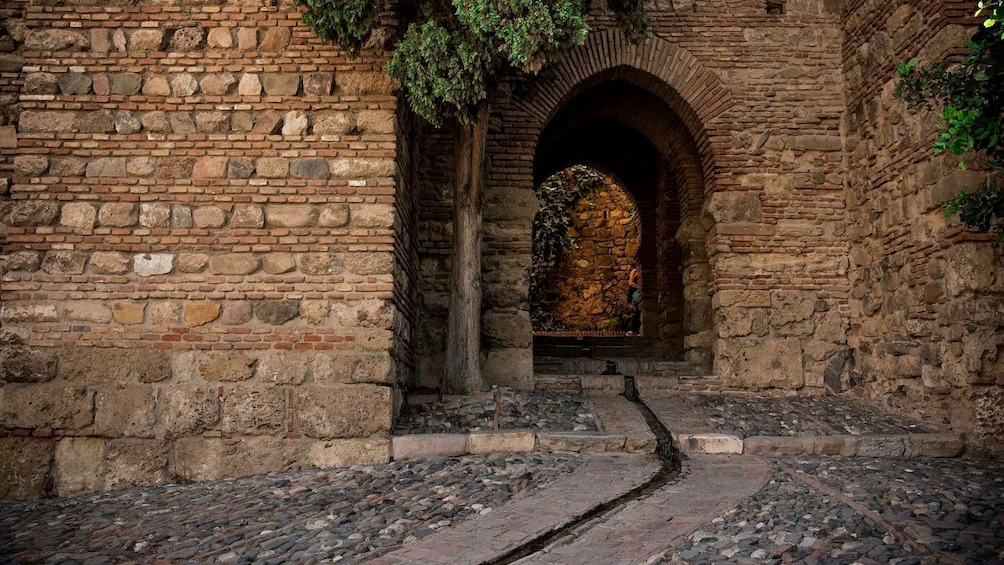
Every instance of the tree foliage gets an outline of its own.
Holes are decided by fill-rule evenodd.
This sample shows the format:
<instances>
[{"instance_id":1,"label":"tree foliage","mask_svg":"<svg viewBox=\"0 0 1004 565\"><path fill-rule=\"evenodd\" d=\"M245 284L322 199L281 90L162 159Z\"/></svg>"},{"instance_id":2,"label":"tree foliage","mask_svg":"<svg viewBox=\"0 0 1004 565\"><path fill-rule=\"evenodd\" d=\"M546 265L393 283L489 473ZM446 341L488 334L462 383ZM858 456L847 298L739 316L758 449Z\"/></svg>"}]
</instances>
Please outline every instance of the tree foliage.
<instances>
[{"instance_id":1,"label":"tree foliage","mask_svg":"<svg viewBox=\"0 0 1004 565\"><path fill-rule=\"evenodd\" d=\"M533 223L533 241L530 286L531 320L535 329L544 330L563 329L550 312L548 296L550 276L567 250L576 248L576 244L568 233L573 221L572 208L579 199L586 198L598 188L610 182L602 174L587 166L576 165L557 173L545 180L537 190L539 209Z\"/></svg>"},{"instance_id":2,"label":"tree foliage","mask_svg":"<svg viewBox=\"0 0 1004 565\"><path fill-rule=\"evenodd\" d=\"M1004 172L1004 2L997 0L989 2L980 2L977 15L985 18L982 26L976 31L968 45L969 54L958 64L941 63L928 67L920 67L916 58L899 66L900 79L895 93L912 107L923 105L930 109L941 108L942 130L934 145L935 152L947 151L959 155L977 151L985 156L988 167L999 174ZM995 231L1004 240L1004 186L992 183L971 193L962 191L946 204L946 215L958 214L965 225L984 231Z\"/></svg>"},{"instance_id":3,"label":"tree foliage","mask_svg":"<svg viewBox=\"0 0 1004 565\"><path fill-rule=\"evenodd\" d=\"M479 106L487 100L503 75L512 71L535 73L570 49L583 43L589 28L586 19L591 4L590 0L399 0L398 7L407 24L386 68L388 73L397 80L409 105L418 115L437 126L454 117L465 123L472 122ZM302 18L318 36L355 52L365 45L385 9L383 2L370 0L296 0L305 10ZM648 18L641 0L607 0L608 6L615 11L618 22L631 40L640 41L649 37Z\"/></svg>"}]
</instances>

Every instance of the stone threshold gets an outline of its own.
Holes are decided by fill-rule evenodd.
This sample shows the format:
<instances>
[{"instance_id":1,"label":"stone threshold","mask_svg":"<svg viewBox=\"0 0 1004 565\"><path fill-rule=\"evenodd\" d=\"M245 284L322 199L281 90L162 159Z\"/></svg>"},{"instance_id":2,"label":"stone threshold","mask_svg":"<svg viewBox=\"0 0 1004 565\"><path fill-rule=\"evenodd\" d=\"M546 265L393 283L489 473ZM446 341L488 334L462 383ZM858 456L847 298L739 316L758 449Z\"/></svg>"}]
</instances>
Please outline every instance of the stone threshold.
<instances>
[{"instance_id":1,"label":"stone threshold","mask_svg":"<svg viewBox=\"0 0 1004 565\"><path fill-rule=\"evenodd\" d=\"M591 407L601 431L550 431L516 430L478 431L466 433L412 434L399 435L391 437L391 455L393 460L453 457L467 455L508 452L574 453L586 454L609 453L649 454L656 452L657 440L637 408L624 397L611 393L616 387L609 387L584 394Z\"/></svg>"},{"instance_id":2,"label":"stone threshold","mask_svg":"<svg viewBox=\"0 0 1004 565\"><path fill-rule=\"evenodd\" d=\"M961 456L965 448L964 434L953 432L905 434L874 434L819 436L752 436L744 438L729 434L671 432L674 448L684 453L721 454L739 454L757 456L825 456L903 458L949 458Z\"/></svg>"}]
</instances>

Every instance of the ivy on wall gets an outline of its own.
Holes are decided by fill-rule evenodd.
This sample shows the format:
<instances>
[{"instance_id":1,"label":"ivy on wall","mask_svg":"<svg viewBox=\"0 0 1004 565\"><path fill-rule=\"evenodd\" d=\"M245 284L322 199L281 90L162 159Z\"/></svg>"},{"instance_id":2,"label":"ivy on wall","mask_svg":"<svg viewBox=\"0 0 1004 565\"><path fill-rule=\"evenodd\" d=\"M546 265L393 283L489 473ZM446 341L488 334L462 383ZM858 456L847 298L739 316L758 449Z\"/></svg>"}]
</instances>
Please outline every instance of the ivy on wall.
<instances>
[{"instance_id":1,"label":"ivy on wall","mask_svg":"<svg viewBox=\"0 0 1004 565\"><path fill-rule=\"evenodd\" d=\"M573 221L571 213L573 206L579 199L586 198L598 188L608 184L608 179L596 170L583 165L575 165L553 175L543 182L537 190L539 209L534 221L530 291L530 313L534 330L561 330L566 328L551 313L548 295L548 281L566 251L575 248L575 243L568 233Z\"/></svg>"}]
</instances>

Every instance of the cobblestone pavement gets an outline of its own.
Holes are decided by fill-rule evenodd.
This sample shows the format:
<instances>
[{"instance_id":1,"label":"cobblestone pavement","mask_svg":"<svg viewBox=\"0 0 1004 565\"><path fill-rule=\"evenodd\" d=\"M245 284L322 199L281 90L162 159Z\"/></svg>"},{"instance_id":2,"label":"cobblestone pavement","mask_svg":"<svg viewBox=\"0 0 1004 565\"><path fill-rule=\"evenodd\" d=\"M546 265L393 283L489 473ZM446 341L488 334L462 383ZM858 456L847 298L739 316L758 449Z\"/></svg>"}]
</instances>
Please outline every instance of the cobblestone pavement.
<instances>
[{"instance_id":1,"label":"cobblestone pavement","mask_svg":"<svg viewBox=\"0 0 1004 565\"><path fill-rule=\"evenodd\" d=\"M38 563L87 564L141 562L183 563L192 560L201 563L306 563L341 561L420 538L473 516L488 514L518 494L545 486L580 466L582 458L529 453L393 463L386 465L298 472L193 485L135 489L71 499L58 499L0 504L0 563Z\"/></svg>"},{"instance_id":2,"label":"cobblestone pavement","mask_svg":"<svg viewBox=\"0 0 1004 565\"><path fill-rule=\"evenodd\" d=\"M539 391L518 391L502 388L499 392L499 429L528 429L536 431L597 431L597 426L594 414L581 395L577 394ZM438 433L466 433L474 431L494 429L496 402L490 394L487 398L455 397L438 402L405 406L394 431L395 435Z\"/></svg>"},{"instance_id":3,"label":"cobblestone pavement","mask_svg":"<svg viewBox=\"0 0 1004 565\"><path fill-rule=\"evenodd\" d=\"M845 397L818 397L802 396L780 397L760 397L747 394L727 393L723 394L698 394L686 396L718 432L743 437L764 436L839 435L923 433L937 431L919 422L904 416L893 414L861 401Z\"/></svg>"},{"instance_id":4,"label":"cobblestone pavement","mask_svg":"<svg viewBox=\"0 0 1004 565\"><path fill-rule=\"evenodd\" d=\"M956 563L993 565L1004 563L1004 462L957 459L924 460L827 458L779 460L768 485L755 495L701 527L679 543L666 555L666 563L696 563L778 564L782 563L927 565Z\"/></svg>"}]
</instances>

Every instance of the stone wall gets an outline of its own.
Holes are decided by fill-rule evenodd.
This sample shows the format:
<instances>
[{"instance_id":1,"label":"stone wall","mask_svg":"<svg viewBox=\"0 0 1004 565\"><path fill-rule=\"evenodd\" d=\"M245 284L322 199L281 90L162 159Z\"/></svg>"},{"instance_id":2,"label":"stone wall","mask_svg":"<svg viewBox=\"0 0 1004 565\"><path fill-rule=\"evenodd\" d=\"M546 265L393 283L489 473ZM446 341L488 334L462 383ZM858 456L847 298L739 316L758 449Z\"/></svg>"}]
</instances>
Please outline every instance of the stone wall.
<instances>
[{"instance_id":1,"label":"stone wall","mask_svg":"<svg viewBox=\"0 0 1004 565\"><path fill-rule=\"evenodd\" d=\"M401 153L395 137L398 107L390 79L379 70L386 56L373 47L354 60L318 40L301 22L293 2L52 3L27 4L12 186L0 209L3 234L0 384L0 497L77 493L142 484L208 479L317 465L386 461L400 375L407 374L410 274L415 262L398 212L409 214L409 201L397 201ZM16 80L4 73L3 93Z\"/></svg>"},{"instance_id":2,"label":"stone wall","mask_svg":"<svg viewBox=\"0 0 1004 565\"><path fill-rule=\"evenodd\" d=\"M975 235L960 227L956 218L945 218L939 205L963 188L980 186L988 179L979 169L979 159L967 161L967 170L959 170L957 156L932 154L930 148L937 135L937 114L920 109L913 111L892 96L896 81L895 63L918 57L924 64L938 61L953 53L962 53L976 21L970 17L973 6L935 0L882 2L864 0L848 3L845 16L844 74L847 85L845 123L847 138L847 204L851 222L849 228L852 326L849 341L854 353L854 380L862 394L969 434L972 442L1000 452L1004 439L1004 261L1002 249L988 237Z\"/></svg>"},{"instance_id":3,"label":"stone wall","mask_svg":"<svg viewBox=\"0 0 1004 565\"><path fill-rule=\"evenodd\" d=\"M566 251L552 272L547 285L553 292L554 300L550 302L550 310L568 330L594 330L625 331L629 329L634 306L627 299L628 283L631 270L639 264L640 227L637 207L622 187L612 181L576 202L570 211L572 222L568 233L576 247Z\"/></svg>"},{"instance_id":4,"label":"stone wall","mask_svg":"<svg viewBox=\"0 0 1004 565\"><path fill-rule=\"evenodd\" d=\"M846 221L842 179L841 115L845 106L842 93L840 7L828 1L787 1L782 14L768 12L762 2L652 2L655 37L640 48L629 45L613 28L612 15L596 4L589 40L555 68L506 87L494 102L490 140L484 252L485 332L489 336L494 324L505 324L508 341L488 346L483 367L487 379L527 384L533 370L526 284L535 201L535 169L541 132L562 108L588 89L613 80L629 82L661 100L661 106L631 106L604 115L643 134L667 162L652 210L679 218L652 216L658 226L676 222L680 232L660 234L664 243L675 237L681 246L659 245L658 268L646 273L645 286L666 297L662 317L684 317L682 340L689 358L723 376L732 385L752 388L779 387L823 392L826 371L846 379L848 304ZM423 292L429 323L422 322L428 348L419 352L429 370L440 363L441 319L448 274L450 182L449 134L422 144L432 154L422 162L428 188L420 204ZM676 200L671 207L660 204L665 197ZM682 295L685 305L668 301ZM683 282L669 287L671 276Z\"/></svg>"}]
</instances>

